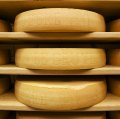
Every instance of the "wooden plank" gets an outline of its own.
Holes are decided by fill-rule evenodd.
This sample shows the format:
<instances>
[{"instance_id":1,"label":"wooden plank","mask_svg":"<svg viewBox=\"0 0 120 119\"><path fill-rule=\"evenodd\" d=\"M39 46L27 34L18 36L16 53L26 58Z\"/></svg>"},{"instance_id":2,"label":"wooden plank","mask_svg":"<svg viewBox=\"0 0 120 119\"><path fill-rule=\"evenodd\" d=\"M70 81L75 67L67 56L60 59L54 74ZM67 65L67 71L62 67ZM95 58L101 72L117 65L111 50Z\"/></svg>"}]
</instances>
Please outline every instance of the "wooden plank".
<instances>
[{"instance_id":1,"label":"wooden plank","mask_svg":"<svg viewBox=\"0 0 120 119\"><path fill-rule=\"evenodd\" d=\"M48 70L34 70L23 68L16 67L15 65L1 65L0 68L0 75L120 75L120 67L107 65L107 66L100 68L93 69L87 70L74 70L64 71Z\"/></svg>"},{"instance_id":2,"label":"wooden plank","mask_svg":"<svg viewBox=\"0 0 120 119\"><path fill-rule=\"evenodd\" d=\"M110 18L115 17L113 18L118 17L119 17L118 11L120 11L120 6L119 8L120 0L0 0L0 16L6 18L10 19L15 17L18 13L28 10L41 8L52 7L59 7L66 8L64 7L71 8L77 8L90 10L95 11L99 13L104 15L105 16Z\"/></svg>"},{"instance_id":3,"label":"wooden plank","mask_svg":"<svg viewBox=\"0 0 120 119\"><path fill-rule=\"evenodd\" d=\"M29 107L19 102L16 98L12 92L9 92L0 96L0 110L9 110L24 111L46 111L44 110L40 110ZM91 107L83 109L73 110L71 111L109 111L120 110L120 97L115 96L111 94L108 94L104 101L103 101L100 103Z\"/></svg>"},{"instance_id":4,"label":"wooden plank","mask_svg":"<svg viewBox=\"0 0 120 119\"><path fill-rule=\"evenodd\" d=\"M88 42L88 41L91 42L116 42L120 41L120 33L118 32L101 32L85 33L32 33L16 32L0 32L0 42L36 42L40 41L44 42L49 41L57 41L55 42L62 41L73 41Z\"/></svg>"}]
</instances>

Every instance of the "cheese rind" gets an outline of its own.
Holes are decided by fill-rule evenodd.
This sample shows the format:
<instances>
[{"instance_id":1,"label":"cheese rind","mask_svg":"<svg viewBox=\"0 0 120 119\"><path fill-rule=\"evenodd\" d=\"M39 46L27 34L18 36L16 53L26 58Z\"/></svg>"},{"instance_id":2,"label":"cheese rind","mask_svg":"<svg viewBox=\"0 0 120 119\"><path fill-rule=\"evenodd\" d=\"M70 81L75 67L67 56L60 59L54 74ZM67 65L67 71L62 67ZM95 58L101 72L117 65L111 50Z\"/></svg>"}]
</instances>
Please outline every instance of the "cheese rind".
<instances>
[{"instance_id":1,"label":"cheese rind","mask_svg":"<svg viewBox=\"0 0 120 119\"><path fill-rule=\"evenodd\" d=\"M115 95L120 96L120 77L118 76L110 76L109 78L108 85L109 83L109 88L110 92L114 94Z\"/></svg>"},{"instance_id":2,"label":"cheese rind","mask_svg":"<svg viewBox=\"0 0 120 119\"><path fill-rule=\"evenodd\" d=\"M105 22L103 16L97 13L85 10L80 9L64 8L47 8L45 9L39 9L27 11L20 14L16 16L15 22L14 25L14 31L19 32L23 32L21 31L28 32L95 32L93 31L100 32L104 32L105 30Z\"/></svg>"},{"instance_id":3,"label":"cheese rind","mask_svg":"<svg viewBox=\"0 0 120 119\"><path fill-rule=\"evenodd\" d=\"M10 30L9 24L5 21L4 20L0 20L0 32L9 32Z\"/></svg>"},{"instance_id":4,"label":"cheese rind","mask_svg":"<svg viewBox=\"0 0 120 119\"><path fill-rule=\"evenodd\" d=\"M38 112L30 112L32 113L26 112L17 112L17 114L16 119L106 119L105 115L106 116L105 112L81 112L83 113L78 112L80 113L76 112L78 113L74 112L75 113L69 112L70 113L66 112L64 113L62 112L60 113L56 112L52 113L54 112L40 112L42 113Z\"/></svg>"},{"instance_id":5,"label":"cheese rind","mask_svg":"<svg viewBox=\"0 0 120 119\"><path fill-rule=\"evenodd\" d=\"M0 65L3 65L9 63L9 52L10 54L9 50L0 49Z\"/></svg>"},{"instance_id":6,"label":"cheese rind","mask_svg":"<svg viewBox=\"0 0 120 119\"><path fill-rule=\"evenodd\" d=\"M0 76L0 94L3 94L4 93L9 89L10 85L10 80L8 76Z\"/></svg>"},{"instance_id":7,"label":"cheese rind","mask_svg":"<svg viewBox=\"0 0 120 119\"><path fill-rule=\"evenodd\" d=\"M106 55L104 50L103 49L85 48L24 48L22 49L18 49L16 53L15 60L17 66L20 67L32 69L38 69L55 70L66 70L83 69L89 69L101 67L105 66L106 62Z\"/></svg>"},{"instance_id":8,"label":"cheese rind","mask_svg":"<svg viewBox=\"0 0 120 119\"><path fill-rule=\"evenodd\" d=\"M110 66L111 65L120 66L120 49L113 49L109 51L108 59L109 61Z\"/></svg>"},{"instance_id":9,"label":"cheese rind","mask_svg":"<svg viewBox=\"0 0 120 119\"><path fill-rule=\"evenodd\" d=\"M119 19L112 21L109 25L109 31L112 32L120 32L120 19Z\"/></svg>"},{"instance_id":10,"label":"cheese rind","mask_svg":"<svg viewBox=\"0 0 120 119\"><path fill-rule=\"evenodd\" d=\"M97 78L97 79L92 78L88 78L91 80L85 80L85 78L80 78L76 80L74 77L72 81L70 77L70 81L66 80L62 78L61 80L65 80L64 81L56 80L49 79L49 77L48 76L45 80L43 77L40 79L33 78L29 80L29 78L24 78L23 76L23 78L16 80L15 87L15 94L18 100L23 103L31 107L48 110L70 110L83 108L92 106L102 101L106 96L106 83L104 79Z\"/></svg>"}]
</instances>

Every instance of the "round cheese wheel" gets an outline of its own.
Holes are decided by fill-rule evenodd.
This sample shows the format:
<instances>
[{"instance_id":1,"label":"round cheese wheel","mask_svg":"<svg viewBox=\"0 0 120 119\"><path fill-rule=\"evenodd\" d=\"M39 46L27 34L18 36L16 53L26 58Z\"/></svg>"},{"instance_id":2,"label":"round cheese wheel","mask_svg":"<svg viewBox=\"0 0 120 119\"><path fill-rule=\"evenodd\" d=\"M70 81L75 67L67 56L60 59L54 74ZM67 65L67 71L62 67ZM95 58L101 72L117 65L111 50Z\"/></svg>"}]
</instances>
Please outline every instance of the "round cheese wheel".
<instances>
[{"instance_id":1,"label":"round cheese wheel","mask_svg":"<svg viewBox=\"0 0 120 119\"><path fill-rule=\"evenodd\" d=\"M16 53L15 60L17 66L20 67L34 69L40 69L57 70L65 70L82 69L88 69L102 67L106 64L106 57L105 52L103 49L85 48L21 48L23 49L18 49Z\"/></svg>"},{"instance_id":2,"label":"round cheese wheel","mask_svg":"<svg viewBox=\"0 0 120 119\"><path fill-rule=\"evenodd\" d=\"M48 110L70 110L83 108L92 106L102 101L106 96L106 83L104 79L105 78L89 78L89 76L86 80L84 77L82 78L69 77L69 78L69 80L64 80L68 78L60 78L58 77L59 80L56 81L57 77L52 79L53 78L48 77L42 77L37 80L39 78L35 77L33 79L30 75L31 78L28 77L28 78L23 77L23 78L16 80L15 87L15 94L18 100L23 103L31 107ZM40 80L43 79L44 78L44 80Z\"/></svg>"},{"instance_id":3,"label":"round cheese wheel","mask_svg":"<svg viewBox=\"0 0 120 119\"><path fill-rule=\"evenodd\" d=\"M112 21L109 25L109 31L112 32L120 32L120 19L119 19Z\"/></svg>"},{"instance_id":4,"label":"round cheese wheel","mask_svg":"<svg viewBox=\"0 0 120 119\"><path fill-rule=\"evenodd\" d=\"M17 16L15 20L14 27L14 31L19 32L23 32L21 31L28 32L95 32L93 31L104 32L105 30L105 22L103 16L97 13L85 10L68 8L48 8L44 9L39 9L27 11L22 13L18 15Z\"/></svg>"},{"instance_id":5,"label":"round cheese wheel","mask_svg":"<svg viewBox=\"0 0 120 119\"><path fill-rule=\"evenodd\" d=\"M0 119L8 119L8 116L9 112L7 111L0 111Z\"/></svg>"},{"instance_id":6,"label":"round cheese wheel","mask_svg":"<svg viewBox=\"0 0 120 119\"><path fill-rule=\"evenodd\" d=\"M0 49L0 65L3 65L9 63L9 52L10 54L9 50Z\"/></svg>"},{"instance_id":7,"label":"round cheese wheel","mask_svg":"<svg viewBox=\"0 0 120 119\"><path fill-rule=\"evenodd\" d=\"M7 76L0 76L0 94L3 94L4 93L9 89L10 85L10 78Z\"/></svg>"},{"instance_id":8,"label":"round cheese wheel","mask_svg":"<svg viewBox=\"0 0 120 119\"><path fill-rule=\"evenodd\" d=\"M109 115L110 119L120 119L120 111L116 111L112 112L109 112Z\"/></svg>"},{"instance_id":9,"label":"round cheese wheel","mask_svg":"<svg viewBox=\"0 0 120 119\"><path fill-rule=\"evenodd\" d=\"M16 116L16 119L106 119L106 115L105 112L83 112L81 113L79 112L80 113L76 112L78 113L74 112L75 113L71 112L67 113L69 112L62 113L64 112L60 113L56 112L18 112Z\"/></svg>"},{"instance_id":10,"label":"round cheese wheel","mask_svg":"<svg viewBox=\"0 0 120 119\"><path fill-rule=\"evenodd\" d=\"M115 95L120 96L120 76L110 76L109 78L108 85L109 83L109 88L110 92L114 94Z\"/></svg>"},{"instance_id":11,"label":"round cheese wheel","mask_svg":"<svg viewBox=\"0 0 120 119\"><path fill-rule=\"evenodd\" d=\"M109 61L110 66L111 65L120 66L120 49L113 49L109 51L108 59Z\"/></svg>"},{"instance_id":12,"label":"round cheese wheel","mask_svg":"<svg viewBox=\"0 0 120 119\"><path fill-rule=\"evenodd\" d=\"M4 20L0 20L0 32L9 32L10 30L9 24L5 21Z\"/></svg>"}]
</instances>

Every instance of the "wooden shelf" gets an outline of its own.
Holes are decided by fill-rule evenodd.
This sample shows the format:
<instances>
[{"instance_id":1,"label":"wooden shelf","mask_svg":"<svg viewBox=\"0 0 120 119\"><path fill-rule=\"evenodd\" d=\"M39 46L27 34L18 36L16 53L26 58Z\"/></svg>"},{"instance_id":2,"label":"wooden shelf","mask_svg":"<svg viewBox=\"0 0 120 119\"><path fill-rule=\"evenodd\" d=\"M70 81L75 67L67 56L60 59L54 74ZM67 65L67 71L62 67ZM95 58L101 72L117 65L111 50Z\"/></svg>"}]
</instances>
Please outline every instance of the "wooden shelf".
<instances>
[{"instance_id":1,"label":"wooden shelf","mask_svg":"<svg viewBox=\"0 0 120 119\"><path fill-rule=\"evenodd\" d=\"M0 68L0 75L120 75L120 67L114 66L110 66L108 65L104 67L100 68L93 69L89 70L75 70L63 71L47 70L31 70L29 69L16 67L15 65L1 65Z\"/></svg>"},{"instance_id":2,"label":"wooden shelf","mask_svg":"<svg viewBox=\"0 0 120 119\"><path fill-rule=\"evenodd\" d=\"M116 42L120 41L120 32L101 32L85 33L32 33L16 32L0 32L0 42L7 42L5 43L12 42L35 42L42 41L40 42L53 41L59 42L66 41L72 41L89 42Z\"/></svg>"},{"instance_id":3,"label":"wooden shelf","mask_svg":"<svg viewBox=\"0 0 120 119\"><path fill-rule=\"evenodd\" d=\"M11 92L4 94L0 96L0 110L9 110L24 111L46 111L44 110L38 110L27 106L23 104L18 101L17 100L12 92ZM120 110L120 97L115 96L111 94L108 94L105 100L98 104L89 108L82 109L78 110L72 110L75 111L107 111Z\"/></svg>"},{"instance_id":4,"label":"wooden shelf","mask_svg":"<svg viewBox=\"0 0 120 119\"><path fill-rule=\"evenodd\" d=\"M77 8L90 10L95 11L99 13L104 15L106 17L113 18L117 17L118 18L119 16L118 11L120 11L120 0L0 0L0 16L6 18L10 19L15 17L18 13L28 10L41 8L52 7L59 7L66 8L64 7L71 8Z\"/></svg>"}]
</instances>

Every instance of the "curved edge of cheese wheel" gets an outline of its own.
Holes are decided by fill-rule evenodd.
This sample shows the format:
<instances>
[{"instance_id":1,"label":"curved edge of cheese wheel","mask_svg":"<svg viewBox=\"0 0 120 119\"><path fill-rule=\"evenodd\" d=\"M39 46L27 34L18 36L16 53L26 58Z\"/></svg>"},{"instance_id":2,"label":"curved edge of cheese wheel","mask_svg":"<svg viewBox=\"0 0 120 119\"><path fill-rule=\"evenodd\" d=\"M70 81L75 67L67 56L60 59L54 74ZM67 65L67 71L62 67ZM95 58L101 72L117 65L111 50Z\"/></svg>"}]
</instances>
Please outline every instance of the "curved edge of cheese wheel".
<instances>
[{"instance_id":1,"label":"curved edge of cheese wheel","mask_svg":"<svg viewBox=\"0 0 120 119\"><path fill-rule=\"evenodd\" d=\"M120 19L116 19L118 20L115 20L109 23L109 31L112 32L120 32Z\"/></svg>"},{"instance_id":2,"label":"curved edge of cheese wheel","mask_svg":"<svg viewBox=\"0 0 120 119\"><path fill-rule=\"evenodd\" d=\"M10 59L9 60L10 56L9 58L10 54L10 51L6 49L0 49L0 65L3 65L9 63Z\"/></svg>"},{"instance_id":3,"label":"curved edge of cheese wheel","mask_svg":"<svg viewBox=\"0 0 120 119\"><path fill-rule=\"evenodd\" d=\"M102 80L103 79L97 80L100 78L96 79L93 79L87 80L79 78L79 81L78 78L75 82L75 79L71 81L57 81L49 79L49 76L47 79L41 78L44 80L35 80L35 78L29 80L27 77L27 79L25 78L16 80L15 87L15 94L18 100L23 103L31 107L48 110L59 110L57 111L64 110L70 110L83 108L92 106L102 101L106 96L106 83L104 79Z\"/></svg>"},{"instance_id":4,"label":"curved edge of cheese wheel","mask_svg":"<svg viewBox=\"0 0 120 119\"><path fill-rule=\"evenodd\" d=\"M112 119L120 119L120 111L112 111L114 112L109 112L109 118Z\"/></svg>"},{"instance_id":5,"label":"curved edge of cheese wheel","mask_svg":"<svg viewBox=\"0 0 120 119\"><path fill-rule=\"evenodd\" d=\"M110 76L109 78L108 85L110 92L114 94L115 95L120 96L120 76Z\"/></svg>"},{"instance_id":6,"label":"curved edge of cheese wheel","mask_svg":"<svg viewBox=\"0 0 120 119\"><path fill-rule=\"evenodd\" d=\"M47 8L45 9L40 9L32 10L21 13L18 15L16 17L14 25L14 31L18 32L22 31L27 32L96 32L104 32L105 30L105 24L104 17L101 15L97 13L91 11L79 9L65 8Z\"/></svg>"},{"instance_id":7,"label":"curved edge of cheese wheel","mask_svg":"<svg viewBox=\"0 0 120 119\"><path fill-rule=\"evenodd\" d=\"M16 119L38 119L36 118L43 119L106 119L106 113L104 112L85 112L79 113L81 112L77 113L79 112L59 112L61 113L55 112L30 112L32 113L26 112L17 112Z\"/></svg>"},{"instance_id":8,"label":"curved edge of cheese wheel","mask_svg":"<svg viewBox=\"0 0 120 119\"><path fill-rule=\"evenodd\" d=\"M6 21L2 20L0 20L0 32L9 32L10 30L10 26Z\"/></svg>"},{"instance_id":9,"label":"curved edge of cheese wheel","mask_svg":"<svg viewBox=\"0 0 120 119\"><path fill-rule=\"evenodd\" d=\"M120 49L113 49L109 51L108 54L108 60L110 65L113 65L120 66Z\"/></svg>"},{"instance_id":10,"label":"curved edge of cheese wheel","mask_svg":"<svg viewBox=\"0 0 120 119\"><path fill-rule=\"evenodd\" d=\"M0 94L2 94L6 92L10 87L10 77L8 76L0 76Z\"/></svg>"},{"instance_id":11,"label":"curved edge of cheese wheel","mask_svg":"<svg viewBox=\"0 0 120 119\"><path fill-rule=\"evenodd\" d=\"M0 119L8 119L9 111L1 111L0 109Z\"/></svg>"},{"instance_id":12,"label":"curved edge of cheese wheel","mask_svg":"<svg viewBox=\"0 0 120 119\"><path fill-rule=\"evenodd\" d=\"M105 66L106 62L106 55L104 50L103 49L87 48L22 48L24 49L19 49L16 51L15 60L16 65L19 67L33 69L38 69L55 70L67 70L84 69L88 69L97 68Z\"/></svg>"}]
</instances>

